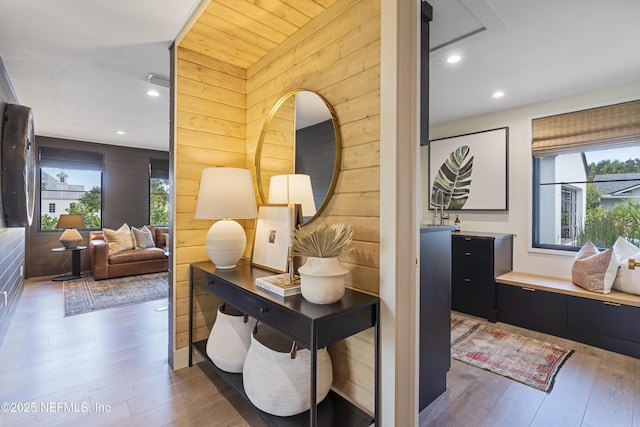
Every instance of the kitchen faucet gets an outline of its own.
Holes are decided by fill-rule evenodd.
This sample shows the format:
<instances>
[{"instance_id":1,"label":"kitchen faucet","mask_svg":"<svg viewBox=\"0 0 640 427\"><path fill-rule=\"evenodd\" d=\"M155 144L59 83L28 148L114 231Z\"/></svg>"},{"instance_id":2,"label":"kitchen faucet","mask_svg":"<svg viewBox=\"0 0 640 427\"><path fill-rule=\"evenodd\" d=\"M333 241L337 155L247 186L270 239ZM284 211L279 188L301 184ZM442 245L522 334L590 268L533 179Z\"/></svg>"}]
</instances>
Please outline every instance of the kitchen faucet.
<instances>
[{"instance_id":1,"label":"kitchen faucet","mask_svg":"<svg viewBox=\"0 0 640 427\"><path fill-rule=\"evenodd\" d=\"M440 226L445 225L445 220L449 220L449 215L444 213L444 200L445 194L443 190L437 189L435 195L434 223L434 224L438 224L437 223L438 216L440 216ZM441 202L438 205L438 195L440 195ZM438 214L438 208L440 208L440 214Z\"/></svg>"}]
</instances>

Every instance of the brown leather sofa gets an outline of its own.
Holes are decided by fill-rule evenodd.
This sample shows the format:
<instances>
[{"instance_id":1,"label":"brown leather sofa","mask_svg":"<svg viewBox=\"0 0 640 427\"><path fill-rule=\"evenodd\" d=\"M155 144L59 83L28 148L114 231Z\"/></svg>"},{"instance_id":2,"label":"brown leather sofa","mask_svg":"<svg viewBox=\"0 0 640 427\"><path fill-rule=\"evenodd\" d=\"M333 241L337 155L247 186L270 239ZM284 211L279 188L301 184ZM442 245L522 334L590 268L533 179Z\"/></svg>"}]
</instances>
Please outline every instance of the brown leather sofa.
<instances>
[{"instance_id":1,"label":"brown leather sofa","mask_svg":"<svg viewBox=\"0 0 640 427\"><path fill-rule=\"evenodd\" d=\"M167 243L168 227L146 226L152 231L156 247L141 249L133 249L121 251L109 255L109 248L102 231L90 231L89 236L89 251L91 267L91 274L94 280L101 280L111 278L159 272L168 271Z\"/></svg>"}]
</instances>

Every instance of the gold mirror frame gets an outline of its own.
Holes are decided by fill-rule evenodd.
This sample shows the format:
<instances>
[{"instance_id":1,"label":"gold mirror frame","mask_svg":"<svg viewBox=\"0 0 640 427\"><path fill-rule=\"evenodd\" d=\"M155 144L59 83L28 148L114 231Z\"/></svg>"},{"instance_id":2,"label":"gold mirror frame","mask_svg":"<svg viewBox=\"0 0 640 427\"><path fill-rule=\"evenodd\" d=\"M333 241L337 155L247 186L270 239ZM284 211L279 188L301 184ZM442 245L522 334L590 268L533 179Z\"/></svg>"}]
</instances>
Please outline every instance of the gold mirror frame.
<instances>
[{"instance_id":1,"label":"gold mirror frame","mask_svg":"<svg viewBox=\"0 0 640 427\"><path fill-rule=\"evenodd\" d=\"M320 98L327 108L330 114L333 126L335 142L335 159L333 172L330 184L322 204L311 218L304 222L305 226L320 216L327 206L334 192L341 167L341 151L342 145L340 129L336 111L324 96L314 91L301 88L297 88L286 93L277 101L268 114L262 127L257 146L255 157L256 176L259 193L262 203L267 203L267 198L264 191L260 169L262 151L265 138L271 122L281 106L291 97L300 92L309 92L314 94ZM295 133L294 135L294 151L295 149ZM294 152L294 161L295 159L295 150ZM295 173L294 169L291 173Z\"/></svg>"}]
</instances>

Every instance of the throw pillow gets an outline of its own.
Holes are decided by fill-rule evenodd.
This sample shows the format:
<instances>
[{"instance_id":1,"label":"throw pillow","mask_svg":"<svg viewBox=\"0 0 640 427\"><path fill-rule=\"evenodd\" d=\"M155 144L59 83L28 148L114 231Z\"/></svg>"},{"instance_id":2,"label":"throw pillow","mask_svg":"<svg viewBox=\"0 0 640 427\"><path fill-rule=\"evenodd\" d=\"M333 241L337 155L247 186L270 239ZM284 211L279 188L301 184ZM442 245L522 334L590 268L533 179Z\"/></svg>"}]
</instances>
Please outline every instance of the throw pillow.
<instances>
[{"instance_id":1,"label":"throw pillow","mask_svg":"<svg viewBox=\"0 0 640 427\"><path fill-rule=\"evenodd\" d=\"M153 248L157 245L153 240L153 235L146 225L140 228L131 227L131 233L133 236L133 242L136 249Z\"/></svg>"},{"instance_id":2,"label":"throw pillow","mask_svg":"<svg viewBox=\"0 0 640 427\"><path fill-rule=\"evenodd\" d=\"M613 289L632 294L640 295L640 271L636 270L630 270L628 267L628 259L631 258L635 259L636 261L640 261L640 251L624 259L619 262L619 270L613 285Z\"/></svg>"},{"instance_id":3,"label":"throw pillow","mask_svg":"<svg viewBox=\"0 0 640 427\"><path fill-rule=\"evenodd\" d=\"M125 222L118 230L114 230L106 228L103 229L103 234L108 244L109 248L109 254L110 254L125 250L132 249L135 247L130 228Z\"/></svg>"},{"instance_id":4,"label":"throw pillow","mask_svg":"<svg viewBox=\"0 0 640 427\"><path fill-rule=\"evenodd\" d=\"M623 237L619 236L613 246L613 249L616 255L618 262L622 262L622 261L631 257L638 252L640 252L640 248L631 243Z\"/></svg>"},{"instance_id":5,"label":"throw pillow","mask_svg":"<svg viewBox=\"0 0 640 427\"><path fill-rule=\"evenodd\" d=\"M163 248L167 246L167 240L168 232L159 232L161 233L157 233L158 243L157 241L157 246L161 248Z\"/></svg>"},{"instance_id":6,"label":"throw pillow","mask_svg":"<svg viewBox=\"0 0 640 427\"><path fill-rule=\"evenodd\" d=\"M604 294L610 293L618 268L618 263L612 247L600 253L593 243L587 242L579 251L573 261L571 268L572 281L576 285L593 292Z\"/></svg>"},{"instance_id":7,"label":"throw pillow","mask_svg":"<svg viewBox=\"0 0 640 427\"><path fill-rule=\"evenodd\" d=\"M151 231L144 225L141 230L133 226L131 229L136 250L137 249L141 249L155 247L155 243Z\"/></svg>"}]
</instances>

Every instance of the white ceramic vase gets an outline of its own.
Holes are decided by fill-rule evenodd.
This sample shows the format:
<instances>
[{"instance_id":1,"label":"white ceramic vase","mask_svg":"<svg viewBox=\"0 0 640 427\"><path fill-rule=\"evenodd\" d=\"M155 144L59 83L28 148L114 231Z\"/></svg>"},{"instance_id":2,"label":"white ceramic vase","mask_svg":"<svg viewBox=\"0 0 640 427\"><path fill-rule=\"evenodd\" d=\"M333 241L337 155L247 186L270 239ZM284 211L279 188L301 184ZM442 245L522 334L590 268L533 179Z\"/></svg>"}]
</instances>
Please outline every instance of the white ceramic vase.
<instances>
[{"instance_id":1,"label":"white ceramic vase","mask_svg":"<svg viewBox=\"0 0 640 427\"><path fill-rule=\"evenodd\" d=\"M316 304L330 304L339 301L343 296L345 292L345 280L348 270L342 266L338 258L324 258L308 257L306 263L298 269L301 281L301 293L304 298L309 301Z\"/></svg>"}]
</instances>

